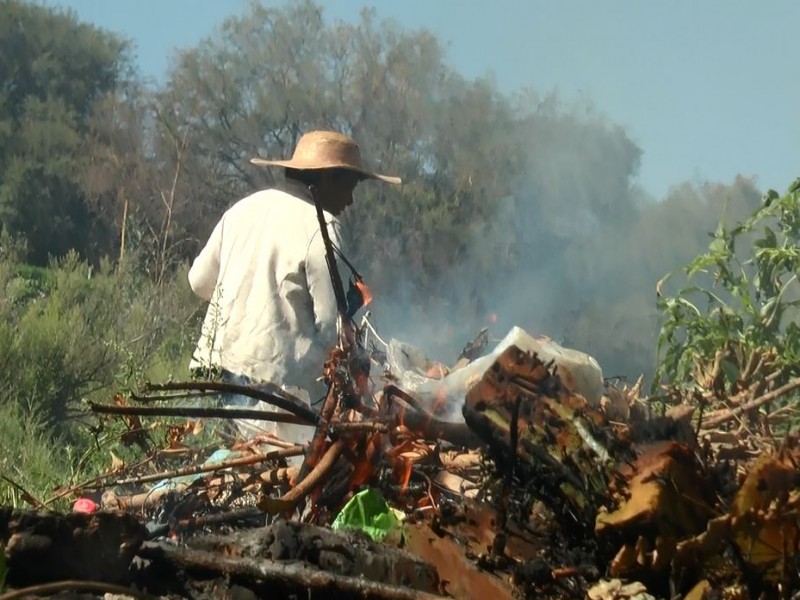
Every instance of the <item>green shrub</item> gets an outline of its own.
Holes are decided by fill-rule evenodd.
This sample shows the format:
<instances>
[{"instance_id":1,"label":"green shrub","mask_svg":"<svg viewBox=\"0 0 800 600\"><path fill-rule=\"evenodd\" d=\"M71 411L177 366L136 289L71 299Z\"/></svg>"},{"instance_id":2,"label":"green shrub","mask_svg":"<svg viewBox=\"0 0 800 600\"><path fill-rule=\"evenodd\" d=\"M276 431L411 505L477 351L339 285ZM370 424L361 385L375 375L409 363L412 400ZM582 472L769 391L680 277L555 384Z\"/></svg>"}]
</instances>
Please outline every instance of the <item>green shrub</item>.
<instances>
[{"instance_id":1,"label":"green shrub","mask_svg":"<svg viewBox=\"0 0 800 600\"><path fill-rule=\"evenodd\" d=\"M660 363L653 389L665 384L674 390L700 393L710 388L715 397L721 399L733 396L752 383L762 393L770 382L775 388L800 375L800 328L797 322L800 305L800 284L797 274L800 270L800 178L782 196L771 190L764 195L762 205L748 218L730 227L721 222L706 252L698 256L684 268L686 283L675 295L663 295L658 299L663 321L659 338Z\"/></svg>"},{"instance_id":2,"label":"green shrub","mask_svg":"<svg viewBox=\"0 0 800 600\"><path fill-rule=\"evenodd\" d=\"M87 415L83 400L109 401L116 392L132 388L144 379L159 380L172 377L185 377L202 303L192 296L186 278L186 268L179 270L172 279L157 287L133 270L115 270L109 262L93 268L73 253L44 270L32 269L14 262L12 257L0 255L0 360L5 367L0 373L0 408L36 425L36 431L57 443L77 443L85 446L91 438L85 434L81 425Z\"/></svg>"},{"instance_id":3,"label":"green shrub","mask_svg":"<svg viewBox=\"0 0 800 600\"><path fill-rule=\"evenodd\" d=\"M51 496L54 489L65 484L65 480L72 471L74 454L71 447L63 440L53 436L49 427L34 414L12 403L2 403L0 407L0 473L32 495L38 500L42 501ZM16 507L28 506L20 490L4 479L0 483L0 505L10 505Z\"/></svg>"}]
</instances>

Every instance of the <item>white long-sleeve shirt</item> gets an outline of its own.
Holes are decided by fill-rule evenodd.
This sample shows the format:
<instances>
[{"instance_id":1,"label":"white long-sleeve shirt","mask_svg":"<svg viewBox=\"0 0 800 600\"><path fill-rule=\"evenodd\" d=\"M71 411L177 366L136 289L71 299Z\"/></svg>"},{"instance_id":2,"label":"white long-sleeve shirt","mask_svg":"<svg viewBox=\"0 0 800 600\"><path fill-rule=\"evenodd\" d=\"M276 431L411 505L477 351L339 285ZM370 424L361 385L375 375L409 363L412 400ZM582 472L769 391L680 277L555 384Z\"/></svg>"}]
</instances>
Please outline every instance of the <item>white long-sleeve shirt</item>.
<instances>
[{"instance_id":1,"label":"white long-sleeve shirt","mask_svg":"<svg viewBox=\"0 0 800 600\"><path fill-rule=\"evenodd\" d=\"M325 258L324 246L314 205L306 189L296 182L287 182L281 188L259 191L239 201L226 211L189 271L189 282L194 292L209 303L202 330L190 367L219 366L233 373L281 385L302 387L315 396L322 388L313 382L320 376L328 352L336 342L337 307ZM340 248L339 222L331 214L324 212L330 238Z\"/></svg>"}]
</instances>

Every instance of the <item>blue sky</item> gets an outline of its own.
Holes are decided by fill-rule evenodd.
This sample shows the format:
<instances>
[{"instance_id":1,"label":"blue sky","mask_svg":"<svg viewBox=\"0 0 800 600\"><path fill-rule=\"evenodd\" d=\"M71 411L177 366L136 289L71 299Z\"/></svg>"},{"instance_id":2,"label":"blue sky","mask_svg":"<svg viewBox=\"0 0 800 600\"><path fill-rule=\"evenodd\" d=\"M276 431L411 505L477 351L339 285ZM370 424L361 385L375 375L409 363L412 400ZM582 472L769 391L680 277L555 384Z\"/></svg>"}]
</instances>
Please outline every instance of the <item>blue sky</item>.
<instances>
[{"instance_id":1,"label":"blue sky","mask_svg":"<svg viewBox=\"0 0 800 600\"><path fill-rule=\"evenodd\" d=\"M800 19L800 2L793 0L746 1L742 0L492 0L322 0L328 19L356 20L362 7L373 6L379 17L393 18L408 28L427 27L446 44L448 63L470 78L492 72L504 92L529 87L543 94L556 89L564 102L591 106L594 112L621 126L644 151L639 181L656 198L664 197L670 186L686 181L732 181L736 175L755 176L761 189L772 187L782 191L800 174L800 47L796 30ZM190 47L211 33L226 16L244 11L248 0L38 0L44 4L73 8L80 18L123 34L134 42L142 74L163 81L175 49Z\"/></svg>"}]
</instances>

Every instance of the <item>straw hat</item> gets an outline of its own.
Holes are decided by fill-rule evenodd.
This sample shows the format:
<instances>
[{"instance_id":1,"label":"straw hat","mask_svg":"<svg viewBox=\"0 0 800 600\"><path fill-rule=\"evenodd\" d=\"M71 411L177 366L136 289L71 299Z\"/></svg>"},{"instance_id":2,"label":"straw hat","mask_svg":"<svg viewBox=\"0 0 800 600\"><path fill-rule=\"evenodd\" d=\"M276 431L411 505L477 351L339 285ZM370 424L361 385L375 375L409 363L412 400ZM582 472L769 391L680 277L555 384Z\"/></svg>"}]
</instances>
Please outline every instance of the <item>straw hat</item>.
<instances>
[{"instance_id":1,"label":"straw hat","mask_svg":"<svg viewBox=\"0 0 800 600\"><path fill-rule=\"evenodd\" d=\"M291 160L268 160L260 158L252 158L250 162L255 165L278 166L296 169L329 169L333 168L346 169L357 172L365 178L378 180L393 184L401 184L401 178L378 174L366 169L363 164L358 144L350 137L340 133L329 131L313 131L303 135L298 142Z\"/></svg>"}]
</instances>

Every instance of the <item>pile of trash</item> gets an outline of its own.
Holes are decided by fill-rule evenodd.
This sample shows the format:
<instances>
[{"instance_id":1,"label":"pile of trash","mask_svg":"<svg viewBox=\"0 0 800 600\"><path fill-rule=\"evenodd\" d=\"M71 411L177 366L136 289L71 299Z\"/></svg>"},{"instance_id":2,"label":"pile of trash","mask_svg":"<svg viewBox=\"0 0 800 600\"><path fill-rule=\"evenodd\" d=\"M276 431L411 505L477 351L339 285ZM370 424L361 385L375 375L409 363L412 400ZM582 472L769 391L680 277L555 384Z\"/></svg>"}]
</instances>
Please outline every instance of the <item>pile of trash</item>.
<instances>
[{"instance_id":1,"label":"pile of trash","mask_svg":"<svg viewBox=\"0 0 800 600\"><path fill-rule=\"evenodd\" d=\"M93 598L111 594L141 598L299 597L372 598L587 598L594 600L669 598L791 598L800 588L798 541L800 537L800 450L789 437L767 439L742 428L743 413L702 415L685 401L658 413L642 396L641 384L619 387L607 382L593 357L515 328L490 351L487 331L482 331L451 366L431 361L411 345L377 339L361 354L334 349L323 373L330 389L318 413L288 391L269 385L245 388L208 380L150 385L142 396L116 397L114 404L91 407L104 419L122 419L127 429L125 443L140 450L142 460L115 465L111 473L60 492L74 499L73 513L0 510L0 537L5 547L5 582L14 597L41 597L71 589ZM240 392L259 402L252 408L208 406L220 391ZM150 437L147 418L179 418L160 444ZM220 420L235 425L210 440L205 423ZM190 395L196 406L175 406L174 400Z\"/></svg>"}]
</instances>

